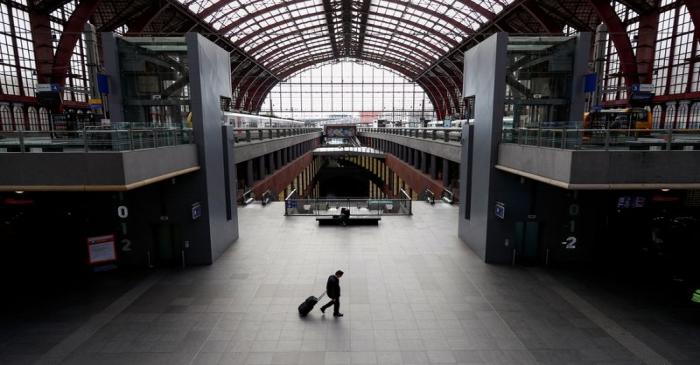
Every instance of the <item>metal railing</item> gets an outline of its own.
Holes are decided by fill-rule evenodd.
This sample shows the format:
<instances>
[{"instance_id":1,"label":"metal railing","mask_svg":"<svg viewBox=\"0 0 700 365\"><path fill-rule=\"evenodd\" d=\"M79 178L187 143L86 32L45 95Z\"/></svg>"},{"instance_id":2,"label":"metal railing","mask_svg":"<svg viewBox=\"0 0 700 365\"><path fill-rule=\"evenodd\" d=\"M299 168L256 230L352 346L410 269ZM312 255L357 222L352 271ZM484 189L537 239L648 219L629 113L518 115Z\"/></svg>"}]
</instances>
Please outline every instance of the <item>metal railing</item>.
<instances>
[{"instance_id":1,"label":"metal railing","mask_svg":"<svg viewBox=\"0 0 700 365\"><path fill-rule=\"evenodd\" d=\"M390 134L414 138L426 139L430 140L446 142L454 142L461 143L462 133L461 128L359 128L358 132L375 133Z\"/></svg>"},{"instance_id":2,"label":"metal railing","mask_svg":"<svg viewBox=\"0 0 700 365\"><path fill-rule=\"evenodd\" d=\"M242 196L240 201L242 205L247 205L253 203L255 199L255 196L251 187L250 189L245 190Z\"/></svg>"},{"instance_id":3,"label":"metal railing","mask_svg":"<svg viewBox=\"0 0 700 365\"><path fill-rule=\"evenodd\" d=\"M22 153L39 152L85 152L126 151L171 146L194 143L192 129L166 128L120 129L96 129L86 128L81 130L67 131L0 131L0 152L18 152Z\"/></svg>"},{"instance_id":4,"label":"metal railing","mask_svg":"<svg viewBox=\"0 0 700 365\"><path fill-rule=\"evenodd\" d=\"M454 193L446 188L443 188L442 194L441 196L441 200L449 204L453 204L455 200L454 195Z\"/></svg>"},{"instance_id":5,"label":"metal railing","mask_svg":"<svg viewBox=\"0 0 700 365\"><path fill-rule=\"evenodd\" d=\"M553 148L577 150L700 150L700 129L610 129L548 128L518 128L516 129L504 129L502 133L502 142Z\"/></svg>"},{"instance_id":6,"label":"metal railing","mask_svg":"<svg viewBox=\"0 0 700 365\"><path fill-rule=\"evenodd\" d=\"M327 199L323 198L316 199L310 198L298 198L294 189L285 200L285 216L311 216L315 217L340 215L341 209L346 208L350 210L351 217L384 216L395 216L412 215L412 201L406 192L401 190L402 198L397 199L383 198L370 199L346 198Z\"/></svg>"},{"instance_id":7,"label":"metal railing","mask_svg":"<svg viewBox=\"0 0 700 365\"><path fill-rule=\"evenodd\" d=\"M235 142L238 143L260 141L268 139L289 137L304 134L323 131L319 128L303 127L301 128L234 128L234 134Z\"/></svg>"}]
</instances>

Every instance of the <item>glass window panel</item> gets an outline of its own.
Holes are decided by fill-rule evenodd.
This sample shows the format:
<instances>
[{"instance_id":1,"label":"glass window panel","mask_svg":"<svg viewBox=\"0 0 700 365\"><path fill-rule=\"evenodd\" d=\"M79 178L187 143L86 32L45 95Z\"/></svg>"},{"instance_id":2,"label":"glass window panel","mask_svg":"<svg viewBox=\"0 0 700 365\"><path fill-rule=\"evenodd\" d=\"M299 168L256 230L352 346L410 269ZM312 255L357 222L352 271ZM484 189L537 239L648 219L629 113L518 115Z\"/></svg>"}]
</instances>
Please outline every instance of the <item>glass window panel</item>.
<instances>
[{"instance_id":1,"label":"glass window panel","mask_svg":"<svg viewBox=\"0 0 700 365\"><path fill-rule=\"evenodd\" d=\"M274 87L266 98L261 110L270 111L279 116L293 116L297 118L331 118L341 116L348 116L363 121L371 116L375 119L380 117L392 120L417 121L421 118L434 119L433 106L427 101L424 109L422 104L414 103L416 99L420 100L427 99L422 89L392 70L367 62L342 61L311 67L296 73Z\"/></svg>"}]
</instances>

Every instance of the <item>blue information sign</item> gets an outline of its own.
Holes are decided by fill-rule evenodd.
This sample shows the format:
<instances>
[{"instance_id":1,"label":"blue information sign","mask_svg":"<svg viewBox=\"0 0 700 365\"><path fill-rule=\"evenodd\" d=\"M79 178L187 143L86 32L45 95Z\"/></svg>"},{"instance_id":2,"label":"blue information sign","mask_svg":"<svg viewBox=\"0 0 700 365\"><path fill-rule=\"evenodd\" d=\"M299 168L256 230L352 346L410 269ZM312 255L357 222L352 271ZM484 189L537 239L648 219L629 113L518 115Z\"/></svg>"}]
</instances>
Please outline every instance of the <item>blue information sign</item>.
<instances>
[{"instance_id":1,"label":"blue information sign","mask_svg":"<svg viewBox=\"0 0 700 365\"><path fill-rule=\"evenodd\" d=\"M591 73L584 76L584 92L593 92L596 90L597 84L597 74L595 73Z\"/></svg>"},{"instance_id":2,"label":"blue information sign","mask_svg":"<svg viewBox=\"0 0 700 365\"><path fill-rule=\"evenodd\" d=\"M501 202L496 202L495 210L495 214L498 218L503 219L504 219L505 215L505 204Z\"/></svg>"}]
</instances>

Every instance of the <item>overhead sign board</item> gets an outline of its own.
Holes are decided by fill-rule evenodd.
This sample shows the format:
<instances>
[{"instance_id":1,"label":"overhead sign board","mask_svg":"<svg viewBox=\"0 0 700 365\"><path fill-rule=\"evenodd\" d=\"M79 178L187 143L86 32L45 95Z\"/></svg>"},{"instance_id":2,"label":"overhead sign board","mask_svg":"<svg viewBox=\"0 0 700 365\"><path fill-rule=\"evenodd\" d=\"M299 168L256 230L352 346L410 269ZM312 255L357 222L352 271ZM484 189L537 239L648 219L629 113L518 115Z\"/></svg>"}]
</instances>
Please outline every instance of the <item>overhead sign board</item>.
<instances>
[{"instance_id":1,"label":"overhead sign board","mask_svg":"<svg viewBox=\"0 0 700 365\"><path fill-rule=\"evenodd\" d=\"M632 87L632 92L635 93L637 92L642 93L653 93L654 91L654 84L633 84Z\"/></svg>"},{"instance_id":2,"label":"overhead sign board","mask_svg":"<svg viewBox=\"0 0 700 365\"><path fill-rule=\"evenodd\" d=\"M39 92L58 92L60 89L60 85L58 84L38 83L36 86L36 91Z\"/></svg>"}]
</instances>

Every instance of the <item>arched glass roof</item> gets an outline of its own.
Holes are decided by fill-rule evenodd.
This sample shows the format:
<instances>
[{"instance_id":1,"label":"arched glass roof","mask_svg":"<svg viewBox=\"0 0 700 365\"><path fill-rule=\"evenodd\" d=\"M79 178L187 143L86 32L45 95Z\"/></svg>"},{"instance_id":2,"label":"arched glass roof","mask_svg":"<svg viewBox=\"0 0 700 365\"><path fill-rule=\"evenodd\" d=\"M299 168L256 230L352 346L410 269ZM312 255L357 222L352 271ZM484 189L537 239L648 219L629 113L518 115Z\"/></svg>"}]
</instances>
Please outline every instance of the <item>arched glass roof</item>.
<instances>
[{"instance_id":1,"label":"arched glass roof","mask_svg":"<svg viewBox=\"0 0 700 365\"><path fill-rule=\"evenodd\" d=\"M515 0L265 0L178 0L270 70L281 77L285 77L309 65L335 59L348 57L376 62L380 64L392 64L408 77L415 77L485 24Z\"/></svg>"}]
</instances>

